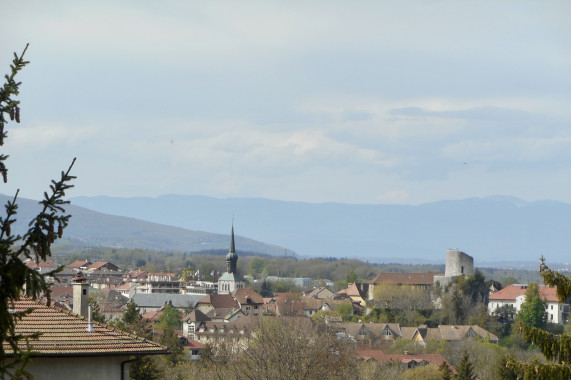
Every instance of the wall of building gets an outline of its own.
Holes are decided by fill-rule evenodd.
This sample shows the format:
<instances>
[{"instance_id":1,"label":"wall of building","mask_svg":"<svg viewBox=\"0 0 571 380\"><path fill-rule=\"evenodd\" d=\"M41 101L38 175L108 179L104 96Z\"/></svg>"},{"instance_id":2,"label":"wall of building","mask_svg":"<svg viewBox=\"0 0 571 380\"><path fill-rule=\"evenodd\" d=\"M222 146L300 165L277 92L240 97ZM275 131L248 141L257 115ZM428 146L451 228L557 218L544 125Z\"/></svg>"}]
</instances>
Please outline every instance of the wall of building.
<instances>
[{"instance_id":1,"label":"wall of building","mask_svg":"<svg viewBox=\"0 0 571 380\"><path fill-rule=\"evenodd\" d=\"M87 357L65 358L47 358L37 357L33 358L32 362L26 366L26 370L32 374L36 379L49 380L74 379L91 380L99 380L103 379L108 380L121 380L121 362L129 360L129 356L110 356L108 357ZM129 379L129 365L127 362L124 367L126 372L124 378Z\"/></svg>"}]
</instances>

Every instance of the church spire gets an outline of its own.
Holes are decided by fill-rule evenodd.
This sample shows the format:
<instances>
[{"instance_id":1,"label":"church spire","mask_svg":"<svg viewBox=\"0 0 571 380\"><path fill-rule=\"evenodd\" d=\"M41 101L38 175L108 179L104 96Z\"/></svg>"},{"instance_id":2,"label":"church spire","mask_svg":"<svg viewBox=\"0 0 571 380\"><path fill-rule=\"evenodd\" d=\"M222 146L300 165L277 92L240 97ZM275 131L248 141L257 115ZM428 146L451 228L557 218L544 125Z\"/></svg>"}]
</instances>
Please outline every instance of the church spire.
<instances>
[{"instance_id":1,"label":"church spire","mask_svg":"<svg viewBox=\"0 0 571 380\"><path fill-rule=\"evenodd\" d=\"M230 252L235 252L235 247L234 230L233 225L232 223L231 237L230 248Z\"/></svg>"},{"instance_id":2,"label":"church spire","mask_svg":"<svg viewBox=\"0 0 571 380\"><path fill-rule=\"evenodd\" d=\"M234 234L233 223L232 225L231 235L230 248L228 254L226 255L227 267L227 272L230 273L236 273L237 269L237 263L238 257L235 251L235 243Z\"/></svg>"}]
</instances>

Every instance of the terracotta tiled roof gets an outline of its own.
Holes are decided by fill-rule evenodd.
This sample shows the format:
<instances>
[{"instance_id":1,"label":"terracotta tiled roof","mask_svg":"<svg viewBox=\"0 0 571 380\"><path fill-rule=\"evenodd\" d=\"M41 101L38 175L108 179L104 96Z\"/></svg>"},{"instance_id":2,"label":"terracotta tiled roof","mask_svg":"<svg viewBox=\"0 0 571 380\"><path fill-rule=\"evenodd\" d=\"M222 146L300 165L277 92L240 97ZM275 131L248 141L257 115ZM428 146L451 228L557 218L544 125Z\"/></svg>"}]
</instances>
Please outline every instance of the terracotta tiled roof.
<instances>
[{"instance_id":1,"label":"terracotta tiled roof","mask_svg":"<svg viewBox=\"0 0 571 380\"><path fill-rule=\"evenodd\" d=\"M156 322L159 321L160 316L163 314L163 310L160 310L156 311L150 311L143 314L142 317L143 319Z\"/></svg>"},{"instance_id":2,"label":"terracotta tiled roof","mask_svg":"<svg viewBox=\"0 0 571 380\"><path fill-rule=\"evenodd\" d=\"M370 284L379 284L385 282L397 284L412 285L433 285L434 281L434 276L441 276L445 274L439 273L428 272L426 273L381 273L370 282Z\"/></svg>"},{"instance_id":3,"label":"terracotta tiled roof","mask_svg":"<svg viewBox=\"0 0 571 380\"><path fill-rule=\"evenodd\" d=\"M55 268L58 266L52 261L41 261L38 263L34 262L36 261L30 260L32 261L28 261L25 265L30 268L32 269L39 268Z\"/></svg>"},{"instance_id":4,"label":"terracotta tiled roof","mask_svg":"<svg viewBox=\"0 0 571 380\"><path fill-rule=\"evenodd\" d=\"M117 267L113 264L107 261L99 261L101 262L96 262L92 264L87 268L91 270L101 268L105 266L108 266L116 268Z\"/></svg>"},{"instance_id":5,"label":"terracotta tiled roof","mask_svg":"<svg viewBox=\"0 0 571 380\"><path fill-rule=\"evenodd\" d=\"M263 304L265 299L260 295L254 290L250 288L238 288L234 293L234 298L241 304Z\"/></svg>"},{"instance_id":6,"label":"terracotta tiled roof","mask_svg":"<svg viewBox=\"0 0 571 380\"><path fill-rule=\"evenodd\" d=\"M438 354L386 354L381 350L356 350L355 353L358 359L368 360L371 359L381 362L398 361L404 364L407 364L413 361L419 363L423 361L433 365L438 366L442 364L442 362L446 362L451 370L456 374L456 371L445 359L442 355Z\"/></svg>"},{"instance_id":7,"label":"terracotta tiled roof","mask_svg":"<svg viewBox=\"0 0 571 380\"><path fill-rule=\"evenodd\" d=\"M232 296L231 294L213 294L203 297L197 304L207 304L212 305L215 309L224 308L238 308L239 306L236 300Z\"/></svg>"},{"instance_id":8,"label":"terracotta tiled roof","mask_svg":"<svg viewBox=\"0 0 571 380\"><path fill-rule=\"evenodd\" d=\"M515 285L510 285L490 295L489 298L491 300L506 300L515 301L516 297L520 296L525 295L527 289L527 285L517 285L513 284ZM557 292L557 287L538 286L540 297L546 301L551 302L559 302L556 292Z\"/></svg>"},{"instance_id":9,"label":"terracotta tiled roof","mask_svg":"<svg viewBox=\"0 0 571 380\"><path fill-rule=\"evenodd\" d=\"M17 311L23 311L33 307L34 310L16 323L16 334L28 335L38 332L42 334L39 338L30 341L33 351L32 356L56 356L60 357L81 356L100 356L146 354L167 354L167 348L146 340L142 338L113 329L93 321L94 332L87 332L88 323L86 319L77 315L50 307L28 299L15 301L13 309ZM3 342L4 348L9 355L12 351L9 345ZM21 342L21 348L26 349L25 342Z\"/></svg>"},{"instance_id":10,"label":"terracotta tiled roof","mask_svg":"<svg viewBox=\"0 0 571 380\"><path fill-rule=\"evenodd\" d=\"M331 292L333 296L334 293L330 291L327 287L322 286L314 289L305 293L305 297L310 298L318 297L318 295L322 292L326 291L327 292Z\"/></svg>"},{"instance_id":11,"label":"terracotta tiled roof","mask_svg":"<svg viewBox=\"0 0 571 380\"><path fill-rule=\"evenodd\" d=\"M87 267L92 264L90 261L84 260L79 260L67 265L67 268L74 268Z\"/></svg>"},{"instance_id":12,"label":"terracotta tiled roof","mask_svg":"<svg viewBox=\"0 0 571 380\"><path fill-rule=\"evenodd\" d=\"M355 283L350 283L347 288L339 291L339 292L335 293L338 295L342 295L346 294L348 296L353 297L357 297L361 296L361 295L357 286Z\"/></svg>"}]
</instances>

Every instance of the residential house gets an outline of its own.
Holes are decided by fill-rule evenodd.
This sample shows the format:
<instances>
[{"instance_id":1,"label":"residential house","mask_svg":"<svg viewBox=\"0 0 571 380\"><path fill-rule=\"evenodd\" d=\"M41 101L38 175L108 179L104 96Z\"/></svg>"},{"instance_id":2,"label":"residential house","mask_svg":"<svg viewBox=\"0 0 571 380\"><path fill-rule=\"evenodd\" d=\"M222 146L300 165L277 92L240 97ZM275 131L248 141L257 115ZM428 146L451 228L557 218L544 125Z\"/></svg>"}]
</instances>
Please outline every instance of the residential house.
<instances>
[{"instance_id":1,"label":"residential house","mask_svg":"<svg viewBox=\"0 0 571 380\"><path fill-rule=\"evenodd\" d=\"M211 294L206 296L196 295L194 297L200 297L199 301L196 304L196 308L205 314L214 309L240 309L240 305L234 298L231 294Z\"/></svg>"},{"instance_id":2,"label":"residential house","mask_svg":"<svg viewBox=\"0 0 571 380\"><path fill-rule=\"evenodd\" d=\"M340 323L328 323L329 326L337 330L338 336L346 338L355 343L364 344L371 346L379 346L394 343L395 339L403 337L403 331L399 324L393 323L364 323L342 322Z\"/></svg>"},{"instance_id":3,"label":"residential house","mask_svg":"<svg viewBox=\"0 0 571 380\"><path fill-rule=\"evenodd\" d=\"M203 313L199 310L196 309L182 317L182 323L183 329L182 331L184 336L191 339L196 339L195 332L198 326L203 322L210 321L210 318Z\"/></svg>"},{"instance_id":4,"label":"residential house","mask_svg":"<svg viewBox=\"0 0 571 380\"><path fill-rule=\"evenodd\" d=\"M328 299L334 298L335 297L335 293L333 292L328 288L324 286L320 286L313 289L304 293L304 297L307 298Z\"/></svg>"},{"instance_id":5,"label":"residential house","mask_svg":"<svg viewBox=\"0 0 571 380\"><path fill-rule=\"evenodd\" d=\"M438 341L442 340L451 341L462 341L476 338L479 339L487 340L492 343L498 343L498 337L494 334L476 325L440 325L436 328L430 328L424 325L420 325L416 330L410 339L420 345L424 346L431 339Z\"/></svg>"},{"instance_id":6,"label":"residential house","mask_svg":"<svg viewBox=\"0 0 571 380\"><path fill-rule=\"evenodd\" d=\"M76 271L83 271L87 270L87 268L93 264L93 263L87 260L79 260L67 265L66 264L66 268L72 269Z\"/></svg>"},{"instance_id":7,"label":"residential house","mask_svg":"<svg viewBox=\"0 0 571 380\"><path fill-rule=\"evenodd\" d=\"M348 287L336 293L336 298L349 298L353 303L358 305L361 307L366 307L366 303L368 299L369 287L369 283L352 283L347 285Z\"/></svg>"},{"instance_id":8,"label":"residential house","mask_svg":"<svg viewBox=\"0 0 571 380\"><path fill-rule=\"evenodd\" d=\"M399 362L403 369L411 369L419 366L432 365L439 367L444 361L453 373L457 373L450 363L446 361L444 357L440 354L411 354L407 353L403 354L386 354L381 350L356 350L355 353L359 360L374 360L380 363Z\"/></svg>"},{"instance_id":9,"label":"residential house","mask_svg":"<svg viewBox=\"0 0 571 380\"><path fill-rule=\"evenodd\" d=\"M183 336L179 335L179 341L180 341L184 351L187 355L190 360L199 360L201 352L206 348L206 345L199 342L193 339Z\"/></svg>"},{"instance_id":10,"label":"residential house","mask_svg":"<svg viewBox=\"0 0 571 380\"><path fill-rule=\"evenodd\" d=\"M14 302L11 309L20 312L32 308L32 312L16 322L16 334L27 335L38 332L42 334L37 338L28 340L32 349L31 356L32 361L25 367L35 378L48 380L77 378L79 376L84 379L105 379L116 380L129 378L129 366L133 356L150 355L162 355L167 354L167 348L160 345L121 331L109 328L105 325L90 321L84 316L77 315L67 310L55 308L29 299L22 299ZM9 358L13 353L12 348L7 343L3 342L4 349ZM21 340L20 349L26 350L26 342Z\"/></svg>"},{"instance_id":11,"label":"residential house","mask_svg":"<svg viewBox=\"0 0 571 380\"><path fill-rule=\"evenodd\" d=\"M515 313L519 312L523 303L525 302L525 295L527 288L527 284L513 284L493 293L489 295L488 310L491 315L499 308L505 305L509 305L514 308ZM551 323L567 323L570 309L569 302L560 302L557 296L557 287L538 286L539 294L546 304L546 311L548 315L547 321Z\"/></svg>"},{"instance_id":12,"label":"residential house","mask_svg":"<svg viewBox=\"0 0 571 380\"><path fill-rule=\"evenodd\" d=\"M116 272L120 269L118 267L110 262L106 261L99 261L92 263L89 267L88 265L87 269L84 271L88 273L98 272L111 271Z\"/></svg>"},{"instance_id":13,"label":"residential house","mask_svg":"<svg viewBox=\"0 0 571 380\"><path fill-rule=\"evenodd\" d=\"M251 288L241 288L236 290L233 294L233 298L237 301L240 308L244 315L260 316L263 312L262 309L264 302L263 297Z\"/></svg>"},{"instance_id":14,"label":"residential house","mask_svg":"<svg viewBox=\"0 0 571 380\"><path fill-rule=\"evenodd\" d=\"M33 269L42 274L45 274L54 270L58 268L59 267L55 262L51 261L41 261L37 263L33 260L28 260L25 264L28 268Z\"/></svg>"}]
</instances>

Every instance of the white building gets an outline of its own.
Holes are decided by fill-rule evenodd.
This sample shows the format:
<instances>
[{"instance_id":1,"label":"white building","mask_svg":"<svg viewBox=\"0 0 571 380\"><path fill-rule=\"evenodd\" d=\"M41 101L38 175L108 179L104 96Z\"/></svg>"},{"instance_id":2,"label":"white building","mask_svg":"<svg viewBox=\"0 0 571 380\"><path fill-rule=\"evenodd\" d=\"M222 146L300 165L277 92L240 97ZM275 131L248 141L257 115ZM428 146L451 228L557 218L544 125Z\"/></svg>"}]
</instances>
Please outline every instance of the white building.
<instances>
[{"instance_id":1,"label":"white building","mask_svg":"<svg viewBox=\"0 0 571 380\"><path fill-rule=\"evenodd\" d=\"M488 309L490 314L494 313L497 309L505 305L510 305L514 308L516 313L521 309L521 305L525 302L526 284L512 284L490 295L489 298ZM539 295L546 303L546 311L548 314L547 321L550 323L566 323L569 315L569 304L560 302L556 294L557 287L538 286Z\"/></svg>"}]
</instances>

